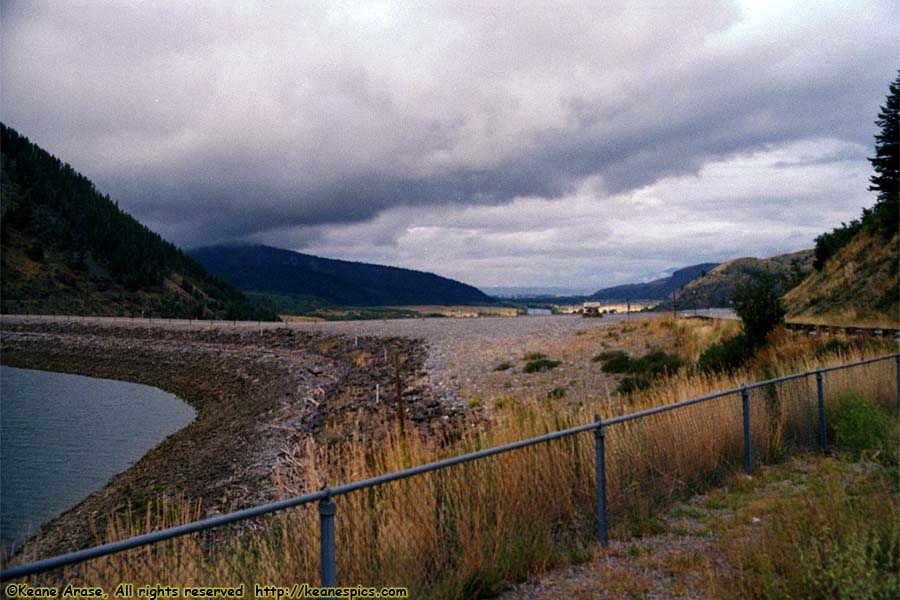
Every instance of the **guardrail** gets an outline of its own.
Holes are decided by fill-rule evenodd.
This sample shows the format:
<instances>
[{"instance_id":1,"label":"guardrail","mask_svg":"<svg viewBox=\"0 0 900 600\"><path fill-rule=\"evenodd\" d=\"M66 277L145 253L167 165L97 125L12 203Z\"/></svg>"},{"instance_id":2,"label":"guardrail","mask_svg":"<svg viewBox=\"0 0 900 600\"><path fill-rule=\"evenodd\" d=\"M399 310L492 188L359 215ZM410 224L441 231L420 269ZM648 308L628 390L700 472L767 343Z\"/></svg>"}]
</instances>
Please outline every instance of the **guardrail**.
<instances>
[{"instance_id":1,"label":"guardrail","mask_svg":"<svg viewBox=\"0 0 900 600\"><path fill-rule=\"evenodd\" d=\"M788 331L795 332L805 332L810 335L833 336L842 334L849 336L866 336L871 337L900 339L900 329L888 328L880 328L872 327L868 328L860 327L848 327L817 324L801 323L786 323L785 327Z\"/></svg>"},{"instance_id":2,"label":"guardrail","mask_svg":"<svg viewBox=\"0 0 900 600\"><path fill-rule=\"evenodd\" d=\"M26 564L11 567L0 572L0 581L7 582L66 567L73 567L90 560L156 544L296 507L318 503L319 541L319 570L322 586L333 587L338 583L336 561L335 518L338 508L336 499L364 490L373 490L381 486L485 459L592 432L594 436L594 454L596 507L594 536L604 547L609 544L609 513L607 501L607 437L609 432L652 416L667 413L732 395L741 395L743 469L749 474L753 472L755 461L752 428L753 419L751 391L814 376L816 381L815 410L819 447L824 451L828 446L825 404L824 377L827 373L860 367L893 359L896 364L896 390L900 400L900 353L827 368L823 368L766 380L650 409L605 419L596 414L594 422L503 445L386 474L203 520ZM378 509L374 496L370 502L373 511Z\"/></svg>"}]
</instances>

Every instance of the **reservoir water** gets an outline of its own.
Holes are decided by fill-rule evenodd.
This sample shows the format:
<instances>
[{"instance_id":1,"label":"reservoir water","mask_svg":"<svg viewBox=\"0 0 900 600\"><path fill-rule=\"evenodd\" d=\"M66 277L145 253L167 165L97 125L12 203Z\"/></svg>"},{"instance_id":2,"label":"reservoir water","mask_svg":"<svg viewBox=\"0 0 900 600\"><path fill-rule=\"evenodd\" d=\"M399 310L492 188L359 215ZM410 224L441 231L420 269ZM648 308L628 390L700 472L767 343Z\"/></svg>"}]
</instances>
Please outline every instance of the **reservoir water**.
<instances>
[{"instance_id":1,"label":"reservoir water","mask_svg":"<svg viewBox=\"0 0 900 600\"><path fill-rule=\"evenodd\" d=\"M174 395L146 385L2 366L0 370L0 542L6 551L38 531L41 525L77 504L94 491L101 488L115 475L125 470L167 437L192 421L196 411Z\"/></svg>"}]
</instances>

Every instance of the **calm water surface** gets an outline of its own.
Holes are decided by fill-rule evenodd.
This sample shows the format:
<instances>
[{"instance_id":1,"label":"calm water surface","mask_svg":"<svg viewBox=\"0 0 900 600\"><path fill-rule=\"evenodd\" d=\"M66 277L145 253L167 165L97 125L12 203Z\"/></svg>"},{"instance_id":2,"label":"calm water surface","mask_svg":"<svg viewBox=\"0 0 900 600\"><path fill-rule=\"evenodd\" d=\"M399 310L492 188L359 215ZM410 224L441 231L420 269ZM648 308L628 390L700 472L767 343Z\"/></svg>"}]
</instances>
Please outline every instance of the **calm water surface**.
<instances>
[{"instance_id":1,"label":"calm water surface","mask_svg":"<svg viewBox=\"0 0 900 600\"><path fill-rule=\"evenodd\" d=\"M175 395L144 385L65 374L5 367L0 367L0 542L7 550L39 530L41 525L75 505L108 482L112 476L125 470L161 441L193 420L195 411Z\"/></svg>"}]
</instances>

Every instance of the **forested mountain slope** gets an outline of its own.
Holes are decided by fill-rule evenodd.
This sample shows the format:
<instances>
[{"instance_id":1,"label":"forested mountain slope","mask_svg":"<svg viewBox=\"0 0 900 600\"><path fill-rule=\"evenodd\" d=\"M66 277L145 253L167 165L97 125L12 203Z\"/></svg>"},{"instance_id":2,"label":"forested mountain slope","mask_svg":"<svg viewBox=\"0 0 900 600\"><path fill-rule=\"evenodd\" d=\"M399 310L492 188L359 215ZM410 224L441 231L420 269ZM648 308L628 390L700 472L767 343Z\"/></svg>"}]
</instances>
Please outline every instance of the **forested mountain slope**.
<instances>
[{"instance_id":1,"label":"forested mountain slope","mask_svg":"<svg viewBox=\"0 0 900 600\"><path fill-rule=\"evenodd\" d=\"M475 287L430 273L394 267L324 258L261 245L207 247L190 250L191 254L211 271L243 290L247 291L317 298L333 304L347 306L457 305L480 305L492 303L492 299Z\"/></svg>"},{"instance_id":2,"label":"forested mountain slope","mask_svg":"<svg viewBox=\"0 0 900 600\"><path fill-rule=\"evenodd\" d=\"M239 290L210 274L196 261L124 212L107 196L98 191L91 181L4 124L0 123L0 221L2 228L0 235L0 307L4 313L66 314L81 315L133 315L206 318L272 318L273 314L255 309Z\"/></svg>"}]
</instances>

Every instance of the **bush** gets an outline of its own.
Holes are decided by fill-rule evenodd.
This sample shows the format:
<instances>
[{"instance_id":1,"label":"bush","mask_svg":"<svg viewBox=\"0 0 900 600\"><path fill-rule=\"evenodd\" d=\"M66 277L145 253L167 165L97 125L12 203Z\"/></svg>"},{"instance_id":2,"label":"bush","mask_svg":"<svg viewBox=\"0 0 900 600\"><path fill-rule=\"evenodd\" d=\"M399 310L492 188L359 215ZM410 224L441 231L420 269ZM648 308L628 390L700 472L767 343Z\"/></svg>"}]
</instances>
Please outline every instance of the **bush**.
<instances>
[{"instance_id":1,"label":"bush","mask_svg":"<svg viewBox=\"0 0 900 600\"><path fill-rule=\"evenodd\" d=\"M511 363L507 362L502 362L495 366L493 370L496 371L504 371L509 369L513 366Z\"/></svg>"},{"instance_id":2,"label":"bush","mask_svg":"<svg viewBox=\"0 0 900 600\"><path fill-rule=\"evenodd\" d=\"M525 366L523 370L526 373L544 372L551 370L562 363L559 361L546 359L545 357L528 362Z\"/></svg>"},{"instance_id":3,"label":"bush","mask_svg":"<svg viewBox=\"0 0 900 600\"><path fill-rule=\"evenodd\" d=\"M704 372L723 372L737 369L752 356L752 347L746 335L741 334L723 342L712 345L703 352L698 360L698 368Z\"/></svg>"},{"instance_id":4,"label":"bush","mask_svg":"<svg viewBox=\"0 0 900 600\"><path fill-rule=\"evenodd\" d=\"M653 377L674 373L685 364L685 360L676 355L670 355L662 351L655 351L647 354L641 358L633 361L631 372Z\"/></svg>"},{"instance_id":5,"label":"bush","mask_svg":"<svg viewBox=\"0 0 900 600\"><path fill-rule=\"evenodd\" d=\"M851 348L848 344L840 340L833 338L824 344L818 347L815 352L815 358L821 358L830 354L838 354L845 353Z\"/></svg>"},{"instance_id":6,"label":"bush","mask_svg":"<svg viewBox=\"0 0 900 600\"><path fill-rule=\"evenodd\" d=\"M675 372L685 364L685 360L676 355L670 355L662 351L653 351L640 358L634 359L624 352L616 350L604 352L595 356L592 360L596 362L603 361L602 370L607 373L616 374L626 373L628 375L619 383L618 391L625 394L630 393L648 388L656 378Z\"/></svg>"},{"instance_id":7,"label":"bush","mask_svg":"<svg viewBox=\"0 0 900 600\"><path fill-rule=\"evenodd\" d=\"M822 234L815 238L815 255L813 266L816 270L821 270L827 261L852 240L855 235L862 229L862 223L858 220L853 220L848 224L843 222L840 227L834 229L830 232Z\"/></svg>"},{"instance_id":8,"label":"bush","mask_svg":"<svg viewBox=\"0 0 900 600\"><path fill-rule=\"evenodd\" d=\"M621 380L617 388L618 393L628 394L649 388L652 382L648 376L641 374L635 375L628 375Z\"/></svg>"},{"instance_id":9,"label":"bush","mask_svg":"<svg viewBox=\"0 0 900 600\"><path fill-rule=\"evenodd\" d=\"M769 276L759 276L750 282L739 284L736 288L733 297L734 310L742 322L744 333L748 341L753 348L765 345L768 333L784 321L786 310L781 300L779 285L776 278Z\"/></svg>"},{"instance_id":10,"label":"bush","mask_svg":"<svg viewBox=\"0 0 900 600\"><path fill-rule=\"evenodd\" d=\"M833 430L833 441L837 446L856 450L870 450L883 451L894 449L895 443L891 434L891 425L886 414L882 411L869 399L854 392L849 392L841 397L838 405L828 420Z\"/></svg>"},{"instance_id":11,"label":"bush","mask_svg":"<svg viewBox=\"0 0 900 600\"><path fill-rule=\"evenodd\" d=\"M602 371L606 373L616 374L629 372L632 366L632 360L628 354L622 351L608 351L598 355L594 358L603 362Z\"/></svg>"}]
</instances>

